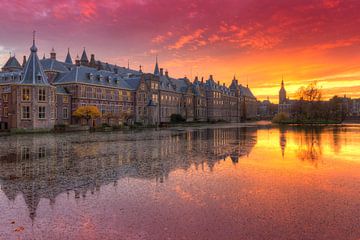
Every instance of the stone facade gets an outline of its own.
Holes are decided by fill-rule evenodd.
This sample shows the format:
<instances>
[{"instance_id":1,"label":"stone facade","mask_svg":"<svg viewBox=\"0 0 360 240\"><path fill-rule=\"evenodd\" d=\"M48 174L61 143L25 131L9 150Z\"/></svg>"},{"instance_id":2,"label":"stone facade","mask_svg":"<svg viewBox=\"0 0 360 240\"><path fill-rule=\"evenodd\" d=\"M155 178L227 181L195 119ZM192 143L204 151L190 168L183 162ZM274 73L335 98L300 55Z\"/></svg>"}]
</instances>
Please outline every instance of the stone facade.
<instances>
[{"instance_id":1,"label":"stone facade","mask_svg":"<svg viewBox=\"0 0 360 240\"><path fill-rule=\"evenodd\" d=\"M170 77L168 72L159 67L157 60L154 73L143 73L141 69L138 71L110 64L95 60L95 54L88 61L86 50L83 51L81 58L77 58L73 65L69 50L64 62L57 60L55 49L51 51L50 58L38 59L35 39L28 60L24 56L24 62L22 67L14 56L9 59L0 73L0 129L25 129L52 128L56 125L86 124L85 120L75 118L71 115L79 106L96 106L103 116L90 122L93 126L105 123L112 125L137 122L147 125L157 125L170 122L173 114L181 115L185 121L220 121L237 122L255 118L257 114L257 108L256 99L248 87L243 86L234 78L230 87L215 81L212 75L205 81L196 77L193 82L186 78L177 79Z\"/></svg>"}]
</instances>

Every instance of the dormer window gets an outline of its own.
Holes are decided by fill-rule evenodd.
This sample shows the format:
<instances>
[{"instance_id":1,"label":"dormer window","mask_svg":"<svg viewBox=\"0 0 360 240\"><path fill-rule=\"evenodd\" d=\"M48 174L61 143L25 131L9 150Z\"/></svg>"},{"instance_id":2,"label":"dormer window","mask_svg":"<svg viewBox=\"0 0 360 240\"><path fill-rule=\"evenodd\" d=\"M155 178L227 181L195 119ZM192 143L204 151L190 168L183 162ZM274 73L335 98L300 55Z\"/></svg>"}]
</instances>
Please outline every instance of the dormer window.
<instances>
[{"instance_id":1,"label":"dormer window","mask_svg":"<svg viewBox=\"0 0 360 240\"><path fill-rule=\"evenodd\" d=\"M42 79L42 77L40 73L38 73L37 76L37 80L39 83Z\"/></svg>"},{"instance_id":2,"label":"dormer window","mask_svg":"<svg viewBox=\"0 0 360 240\"><path fill-rule=\"evenodd\" d=\"M109 75L107 79L109 83L110 83L112 79L111 75L110 77Z\"/></svg>"},{"instance_id":3,"label":"dormer window","mask_svg":"<svg viewBox=\"0 0 360 240\"><path fill-rule=\"evenodd\" d=\"M89 73L88 78L89 76L89 80L93 80L94 78L94 77L93 73Z\"/></svg>"},{"instance_id":4,"label":"dormer window","mask_svg":"<svg viewBox=\"0 0 360 240\"><path fill-rule=\"evenodd\" d=\"M98 81L103 81L103 77L100 73L100 75L98 75Z\"/></svg>"}]
</instances>

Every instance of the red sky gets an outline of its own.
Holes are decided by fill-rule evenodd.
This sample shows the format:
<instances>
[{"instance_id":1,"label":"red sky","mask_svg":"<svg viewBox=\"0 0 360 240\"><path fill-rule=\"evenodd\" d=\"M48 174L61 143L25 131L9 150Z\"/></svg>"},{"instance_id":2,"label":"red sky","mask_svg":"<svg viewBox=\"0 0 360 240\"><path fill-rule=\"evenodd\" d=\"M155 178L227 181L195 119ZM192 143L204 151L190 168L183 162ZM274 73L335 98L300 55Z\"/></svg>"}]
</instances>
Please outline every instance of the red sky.
<instances>
[{"instance_id":1,"label":"red sky","mask_svg":"<svg viewBox=\"0 0 360 240\"><path fill-rule=\"evenodd\" d=\"M129 58L131 67L137 69L140 64L144 66L144 71L153 71L155 56L159 55L160 66L169 70L169 74L175 77L187 77L204 76L206 80L209 74L213 74L215 79L229 84L234 74L244 85L248 84L259 99L265 99L268 95L272 99L276 100L282 75L283 75L290 97L300 86L316 79L327 97L334 94L360 97L360 1L355 0L206 0L74 0L0 0L0 66L7 60L9 51L15 52L20 60L23 53L28 55L33 30L37 30L37 43L40 55L48 54L53 46L59 59L64 59L68 47L70 47L73 59L85 46L88 54L95 53L96 58L123 66L127 65Z\"/></svg>"}]
</instances>

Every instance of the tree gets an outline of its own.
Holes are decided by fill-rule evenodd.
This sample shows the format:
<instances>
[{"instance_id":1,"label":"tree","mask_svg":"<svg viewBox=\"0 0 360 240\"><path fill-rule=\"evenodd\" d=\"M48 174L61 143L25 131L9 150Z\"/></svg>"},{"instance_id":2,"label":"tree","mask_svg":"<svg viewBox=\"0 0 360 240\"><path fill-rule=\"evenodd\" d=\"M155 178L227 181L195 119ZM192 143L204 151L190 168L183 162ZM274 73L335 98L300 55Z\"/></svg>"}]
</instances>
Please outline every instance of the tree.
<instances>
[{"instance_id":1,"label":"tree","mask_svg":"<svg viewBox=\"0 0 360 240\"><path fill-rule=\"evenodd\" d=\"M101 116L101 114L99 110L96 106L80 106L73 112L73 116L81 119L82 118L86 120L87 121L87 125L89 125L89 120L97 118Z\"/></svg>"},{"instance_id":2,"label":"tree","mask_svg":"<svg viewBox=\"0 0 360 240\"><path fill-rule=\"evenodd\" d=\"M317 82L313 82L308 85L309 86L299 88L298 92L297 90L297 95L299 98L299 100L310 102L320 101L322 98L322 92L320 87L318 87Z\"/></svg>"}]
</instances>

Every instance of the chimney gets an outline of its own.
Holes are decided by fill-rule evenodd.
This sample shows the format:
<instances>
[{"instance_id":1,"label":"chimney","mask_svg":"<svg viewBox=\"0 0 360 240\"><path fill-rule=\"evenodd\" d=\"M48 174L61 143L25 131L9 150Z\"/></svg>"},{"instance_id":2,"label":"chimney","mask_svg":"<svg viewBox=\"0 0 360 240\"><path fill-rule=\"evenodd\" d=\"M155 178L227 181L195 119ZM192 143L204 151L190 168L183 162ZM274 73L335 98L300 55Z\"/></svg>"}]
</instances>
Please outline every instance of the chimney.
<instances>
[{"instance_id":1,"label":"chimney","mask_svg":"<svg viewBox=\"0 0 360 240\"><path fill-rule=\"evenodd\" d=\"M160 76L163 76L163 68L160 68Z\"/></svg>"},{"instance_id":2,"label":"chimney","mask_svg":"<svg viewBox=\"0 0 360 240\"><path fill-rule=\"evenodd\" d=\"M210 75L209 78L211 80L213 80L213 75Z\"/></svg>"},{"instance_id":3,"label":"chimney","mask_svg":"<svg viewBox=\"0 0 360 240\"><path fill-rule=\"evenodd\" d=\"M201 83L204 83L204 77L201 78Z\"/></svg>"},{"instance_id":4,"label":"chimney","mask_svg":"<svg viewBox=\"0 0 360 240\"><path fill-rule=\"evenodd\" d=\"M23 60L22 67L25 67L27 60L26 61L26 56L23 56Z\"/></svg>"},{"instance_id":5,"label":"chimney","mask_svg":"<svg viewBox=\"0 0 360 240\"><path fill-rule=\"evenodd\" d=\"M165 76L168 77L169 77L168 72L168 70L165 71Z\"/></svg>"},{"instance_id":6,"label":"chimney","mask_svg":"<svg viewBox=\"0 0 360 240\"><path fill-rule=\"evenodd\" d=\"M52 50L50 54L50 58L56 60L56 53L53 47Z\"/></svg>"},{"instance_id":7,"label":"chimney","mask_svg":"<svg viewBox=\"0 0 360 240\"><path fill-rule=\"evenodd\" d=\"M78 54L75 61L76 66L80 66L80 59Z\"/></svg>"},{"instance_id":8,"label":"chimney","mask_svg":"<svg viewBox=\"0 0 360 240\"><path fill-rule=\"evenodd\" d=\"M220 85L220 81L218 81L217 84Z\"/></svg>"},{"instance_id":9,"label":"chimney","mask_svg":"<svg viewBox=\"0 0 360 240\"><path fill-rule=\"evenodd\" d=\"M225 83L223 83L223 87L225 87Z\"/></svg>"},{"instance_id":10,"label":"chimney","mask_svg":"<svg viewBox=\"0 0 360 240\"><path fill-rule=\"evenodd\" d=\"M95 66L96 65L95 56L94 54L91 54L90 64L91 66Z\"/></svg>"},{"instance_id":11,"label":"chimney","mask_svg":"<svg viewBox=\"0 0 360 240\"><path fill-rule=\"evenodd\" d=\"M198 76L196 76L194 81L198 81Z\"/></svg>"}]
</instances>

